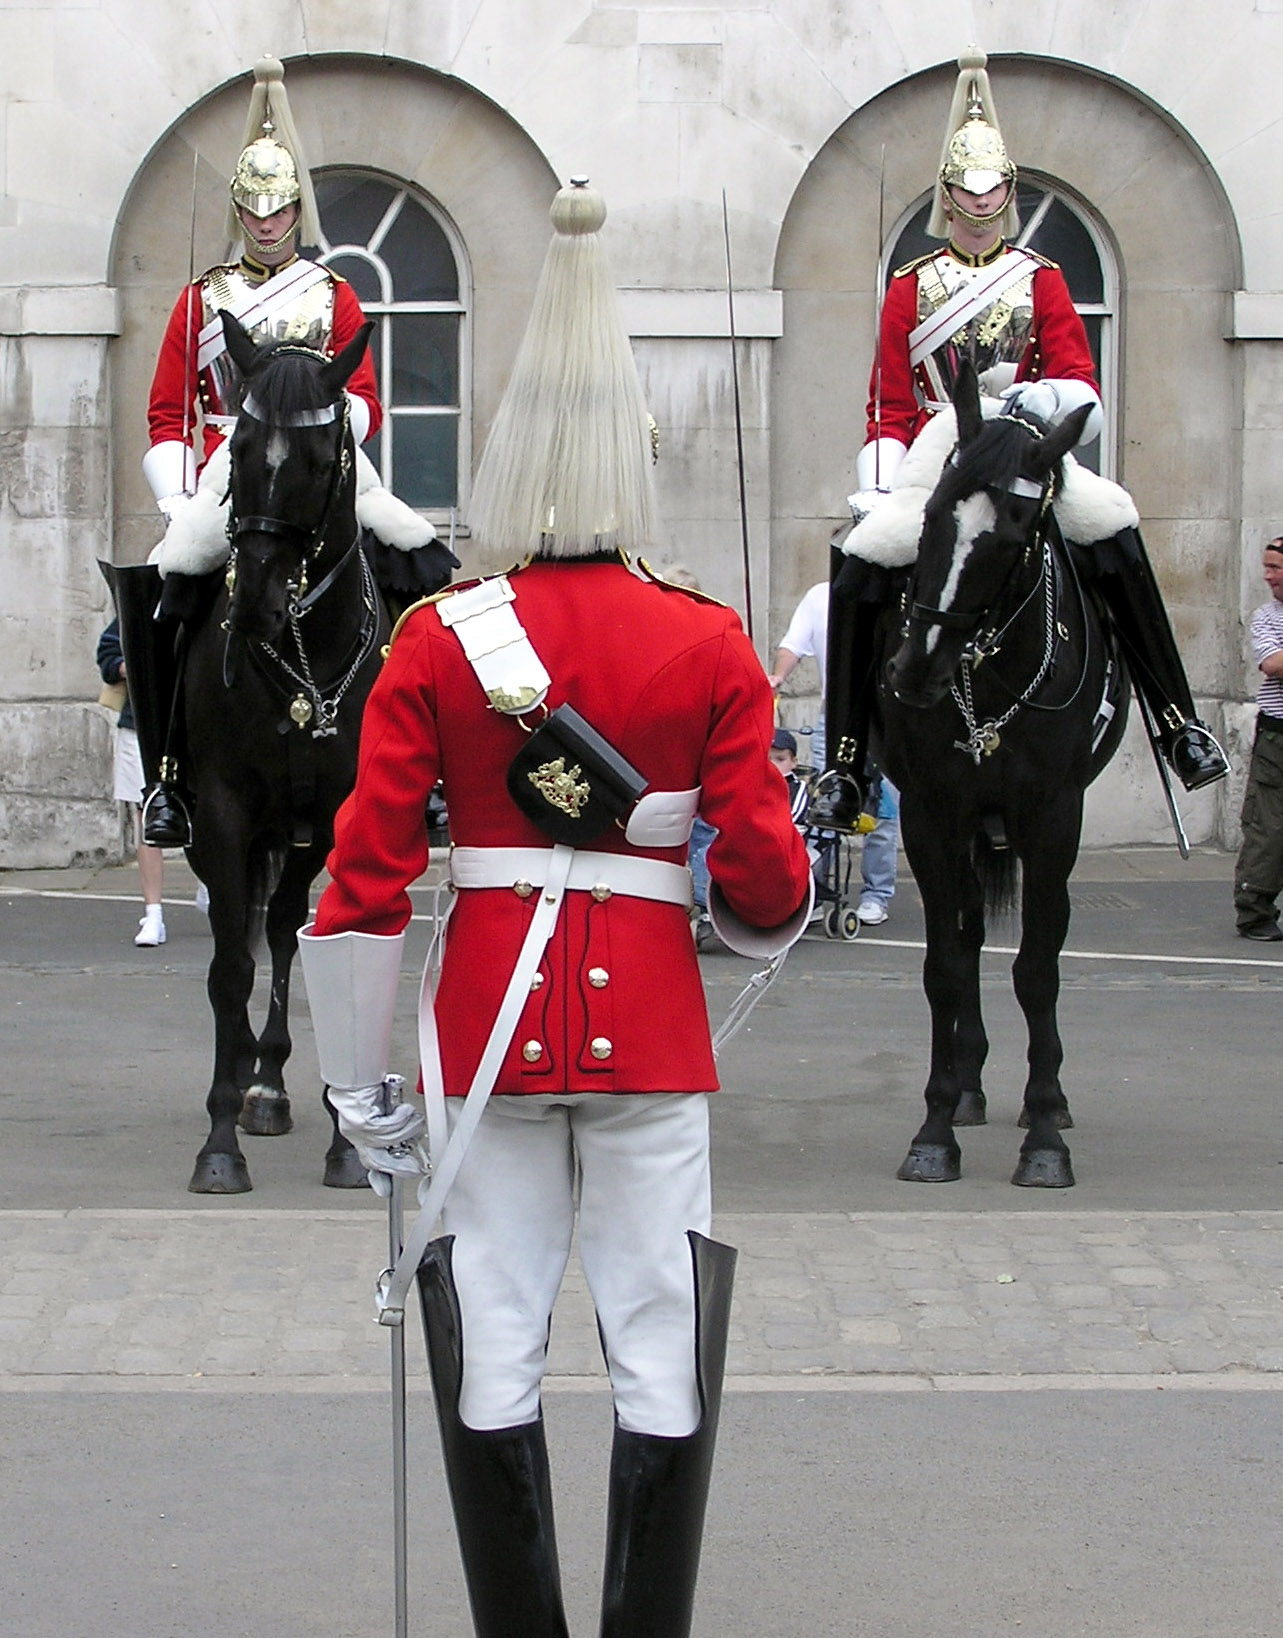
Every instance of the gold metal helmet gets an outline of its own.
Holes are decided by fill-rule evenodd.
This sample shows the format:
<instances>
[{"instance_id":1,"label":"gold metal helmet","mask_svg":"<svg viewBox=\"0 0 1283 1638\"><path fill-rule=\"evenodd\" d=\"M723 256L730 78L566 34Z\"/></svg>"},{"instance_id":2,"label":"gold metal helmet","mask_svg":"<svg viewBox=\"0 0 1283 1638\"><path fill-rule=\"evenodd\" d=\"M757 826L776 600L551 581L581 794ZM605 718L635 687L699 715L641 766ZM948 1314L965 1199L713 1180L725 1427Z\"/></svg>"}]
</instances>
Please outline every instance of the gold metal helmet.
<instances>
[{"instance_id":1,"label":"gold metal helmet","mask_svg":"<svg viewBox=\"0 0 1283 1638\"><path fill-rule=\"evenodd\" d=\"M284 68L277 59L268 55L255 64L253 88L240 153L231 179L227 229L229 238L239 238L242 229L236 213L240 207L259 218L269 216L291 204L299 205L298 238L304 245L318 242L318 220L313 188L284 85Z\"/></svg>"},{"instance_id":2,"label":"gold metal helmet","mask_svg":"<svg viewBox=\"0 0 1283 1638\"><path fill-rule=\"evenodd\" d=\"M958 73L941 158L936 195L927 230L935 238L950 237L949 213L960 215L974 225L999 224L1006 238L1014 238L1019 226L1015 202L1016 167L1009 156L1001 134L986 69L987 57L977 46L968 47L958 58ZM1007 186L1002 205L984 218L969 215L948 192L955 186L975 194L985 194L1005 182Z\"/></svg>"},{"instance_id":3,"label":"gold metal helmet","mask_svg":"<svg viewBox=\"0 0 1283 1638\"><path fill-rule=\"evenodd\" d=\"M299 201L301 194L297 168L293 155L271 134L274 127L268 119L264 124L264 134L244 148L238 160L231 183L231 196L236 205L261 218L272 215L286 206Z\"/></svg>"}]
</instances>

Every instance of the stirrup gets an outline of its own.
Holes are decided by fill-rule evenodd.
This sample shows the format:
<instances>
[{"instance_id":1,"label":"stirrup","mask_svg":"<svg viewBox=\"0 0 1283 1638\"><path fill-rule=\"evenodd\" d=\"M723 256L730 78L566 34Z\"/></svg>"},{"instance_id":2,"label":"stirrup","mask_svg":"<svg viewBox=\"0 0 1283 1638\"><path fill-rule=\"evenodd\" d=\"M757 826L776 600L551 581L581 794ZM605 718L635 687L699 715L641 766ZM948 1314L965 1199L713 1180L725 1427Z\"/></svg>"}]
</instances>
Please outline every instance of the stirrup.
<instances>
[{"instance_id":1,"label":"stirrup","mask_svg":"<svg viewBox=\"0 0 1283 1638\"><path fill-rule=\"evenodd\" d=\"M1204 724L1192 719L1182 725L1172 739L1168 756L1174 771L1187 791L1193 792L1225 777L1228 772L1228 762L1222 747Z\"/></svg>"},{"instance_id":2,"label":"stirrup","mask_svg":"<svg viewBox=\"0 0 1283 1638\"><path fill-rule=\"evenodd\" d=\"M192 841L192 821L186 802L176 789L158 783L146 794L141 811L141 831L144 844L157 847L189 847Z\"/></svg>"}]
</instances>

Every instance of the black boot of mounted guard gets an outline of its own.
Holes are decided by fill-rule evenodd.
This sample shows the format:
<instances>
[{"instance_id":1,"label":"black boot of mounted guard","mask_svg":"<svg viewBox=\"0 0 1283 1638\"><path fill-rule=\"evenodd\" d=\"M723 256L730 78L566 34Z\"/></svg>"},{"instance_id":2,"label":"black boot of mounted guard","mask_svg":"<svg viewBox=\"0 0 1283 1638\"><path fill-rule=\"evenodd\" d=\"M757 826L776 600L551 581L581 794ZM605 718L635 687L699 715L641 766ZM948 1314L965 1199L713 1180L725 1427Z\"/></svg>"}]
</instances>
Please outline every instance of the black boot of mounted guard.
<instances>
[{"instance_id":1,"label":"black boot of mounted guard","mask_svg":"<svg viewBox=\"0 0 1283 1638\"><path fill-rule=\"evenodd\" d=\"M808 824L824 829L856 830L866 794L866 767L875 708L878 623L892 597L886 572L831 548L830 583L825 691L825 735L826 767L817 782L807 816Z\"/></svg>"},{"instance_id":2,"label":"black boot of mounted guard","mask_svg":"<svg viewBox=\"0 0 1283 1638\"><path fill-rule=\"evenodd\" d=\"M142 837L147 844L160 847L189 846L191 841L190 802L178 784L179 688L185 639L179 621L167 616L157 617L164 583L154 564L123 567L103 566L115 595L126 674L126 681L134 717L145 781L142 797Z\"/></svg>"},{"instance_id":3,"label":"black boot of mounted guard","mask_svg":"<svg viewBox=\"0 0 1283 1638\"><path fill-rule=\"evenodd\" d=\"M1225 777L1229 769L1224 752L1208 728L1197 718L1193 698L1162 598L1139 532L1131 528L1093 550L1100 568L1092 577L1106 604L1136 687L1154 722L1164 756L1185 788L1191 792Z\"/></svg>"},{"instance_id":4,"label":"black boot of mounted guard","mask_svg":"<svg viewBox=\"0 0 1283 1638\"><path fill-rule=\"evenodd\" d=\"M612 1454L600 1638L689 1638L704 1524L720 1408L736 1251L690 1231L696 1293L696 1361L702 1412L699 1427L688 1437L641 1435L616 1427Z\"/></svg>"},{"instance_id":5,"label":"black boot of mounted guard","mask_svg":"<svg viewBox=\"0 0 1283 1638\"><path fill-rule=\"evenodd\" d=\"M542 1419L517 1427L492 1430L470 1430L458 1416L462 1376L462 1325L452 1271L452 1236L432 1241L418 1269L417 1277L446 1472L477 1638L568 1638L562 1601L547 1452Z\"/></svg>"}]
</instances>

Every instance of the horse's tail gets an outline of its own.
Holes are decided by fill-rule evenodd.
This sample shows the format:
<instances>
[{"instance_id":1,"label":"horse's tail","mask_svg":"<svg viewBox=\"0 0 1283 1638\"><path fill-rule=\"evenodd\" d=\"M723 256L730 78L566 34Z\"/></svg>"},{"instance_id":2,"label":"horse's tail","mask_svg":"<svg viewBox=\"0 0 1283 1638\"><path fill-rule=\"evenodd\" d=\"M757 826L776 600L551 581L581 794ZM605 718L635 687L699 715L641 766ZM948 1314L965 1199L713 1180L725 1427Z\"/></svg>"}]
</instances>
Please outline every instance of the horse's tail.
<instances>
[{"instance_id":1,"label":"horse's tail","mask_svg":"<svg viewBox=\"0 0 1283 1638\"><path fill-rule=\"evenodd\" d=\"M1011 915L1018 908L1020 875L1018 858L1014 850L1004 842L998 846L987 829L982 827L977 830L972 847L972 863L980 884L986 918Z\"/></svg>"}]
</instances>

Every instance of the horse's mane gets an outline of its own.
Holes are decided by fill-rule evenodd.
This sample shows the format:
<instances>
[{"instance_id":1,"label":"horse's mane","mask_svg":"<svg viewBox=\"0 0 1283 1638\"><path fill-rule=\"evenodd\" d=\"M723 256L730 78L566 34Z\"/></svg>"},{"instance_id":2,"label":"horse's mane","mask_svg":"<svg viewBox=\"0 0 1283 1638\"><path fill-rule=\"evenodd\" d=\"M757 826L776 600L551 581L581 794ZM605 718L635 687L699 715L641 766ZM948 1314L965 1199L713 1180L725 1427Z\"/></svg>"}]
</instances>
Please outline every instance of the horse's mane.
<instances>
[{"instance_id":1,"label":"horse's mane","mask_svg":"<svg viewBox=\"0 0 1283 1638\"><path fill-rule=\"evenodd\" d=\"M1022 459L1029 445L1031 426L1010 416L1000 416L984 421L978 436L968 445L959 447L952 460L945 463L936 491L937 500L948 506L984 488L1006 489L1020 476ZM1059 491L1063 469L1059 462L1053 475L1053 494Z\"/></svg>"},{"instance_id":2,"label":"horse's mane","mask_svg":"<svg viewBox=\"0 0 1283 1638\"><path fill-rule=\"evenodd\" d=\"M252 374L253 398L270 423L280 423L299 413L324 408L334 401L333 393L327 390L321 379L321 369L327 360L321 355L286 342L279 342L265 349Z\"/></svg>"}]
</instances>

